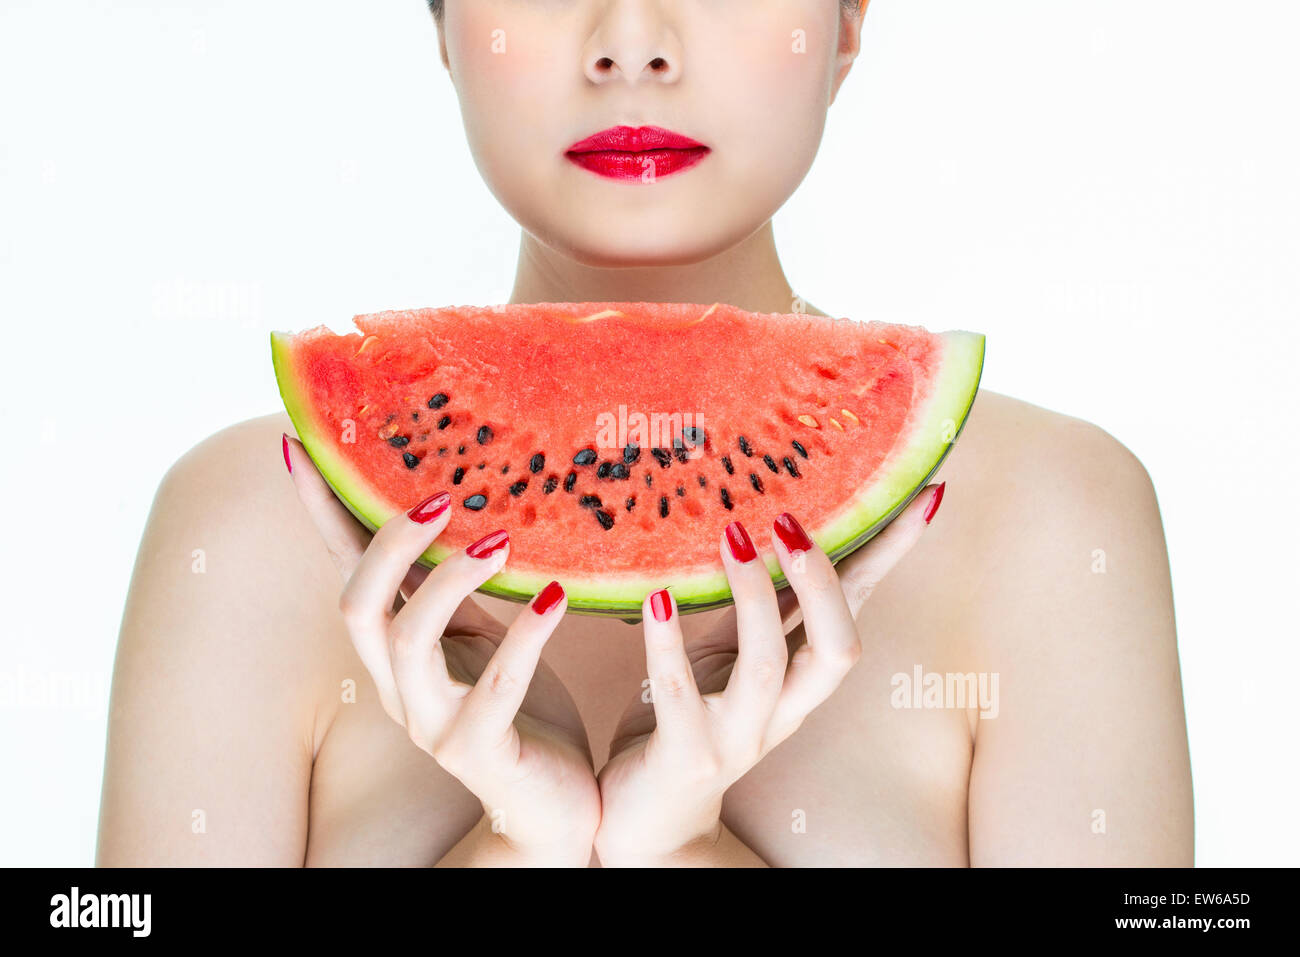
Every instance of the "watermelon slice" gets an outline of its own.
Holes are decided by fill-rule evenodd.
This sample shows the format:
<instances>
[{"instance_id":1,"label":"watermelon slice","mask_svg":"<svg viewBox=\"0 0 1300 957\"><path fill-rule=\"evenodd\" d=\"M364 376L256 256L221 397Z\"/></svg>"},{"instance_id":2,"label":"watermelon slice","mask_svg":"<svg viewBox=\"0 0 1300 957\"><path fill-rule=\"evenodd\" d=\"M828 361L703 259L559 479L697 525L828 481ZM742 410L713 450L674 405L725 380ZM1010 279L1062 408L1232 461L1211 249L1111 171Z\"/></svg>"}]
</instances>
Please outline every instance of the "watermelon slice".
<instances>
[{"instance_id":1,"label":"watermelon slice","mask_svg":"<svg viewBox=\"0 0 1300 957\"><path fill-rule=\"evenodd\" d=\"M272 333L272 353L281 395L303 445L341 501L371 530L435 491L450 490L454 511L447 529L420 560L430 567L485 534L505 527L512 541L509 561L481 591L524 602L554 578L565 587L571 612L639 619L645 594L668 585L683 614L719 606L732 600L717 549L724 525L738 519L749 529L777 586L786 584L767 537L775 516L789 510L834 561L848 555L887 525L936 472L966 421L983 371L983 335L793 314L755 314L722 304L545 303L382 312L355 318L359 333L338 336L322 326L299 334Z\"/></svg>"}]
</instances>

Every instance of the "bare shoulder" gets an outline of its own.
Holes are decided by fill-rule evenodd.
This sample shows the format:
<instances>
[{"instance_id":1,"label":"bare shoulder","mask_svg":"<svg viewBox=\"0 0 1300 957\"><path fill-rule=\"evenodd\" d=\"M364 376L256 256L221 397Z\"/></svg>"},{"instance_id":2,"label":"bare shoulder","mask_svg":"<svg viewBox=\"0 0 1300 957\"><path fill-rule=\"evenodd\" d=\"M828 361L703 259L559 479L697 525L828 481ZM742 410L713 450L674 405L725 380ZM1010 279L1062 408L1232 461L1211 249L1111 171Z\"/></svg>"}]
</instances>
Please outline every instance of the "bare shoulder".
<instances>
[{"instance_id":1,"label":"bare shoulder","mask_svg":"<svg viewBox=\"0 0 1300 957\"><path fill-rule=\"evenodd\" d=\"M930 547L947 540L949 594L960 598L963 661L1000 690L993 710L973 722L976 744L970 782L970 851L972 863L1183 864L1191 862L1191 782L1167 549L1154 484L1139 458L1119 440L1094 424L992 393L981 394L952 460L953 505L926 535Z\"/></svg>"},{"instance_id":2,"label":"bare shoulder","mask_svg":"<svg viewBox=\"0 0 1300 957\"><path fill-rule=\"evenodd\" d=\"M1171 606L1168 560L1155 487L1139 457L1118 439L1095 424L998 394L981 393L944 476L952 481L955 509L944 508L950 527L949 544L964 567L967 604L976 622L987 621L990 635L1005 635L1005 623L1013 612L1004 602L1018 595L1023 608L1030 598L1061 607L1071 585L1087 590L1121 580L1147 590L1148 600Z\"/></svg>"},{"instance_id":3,"label":"bare shoulder","mask_svg":"<svg viewBox=\"0 0 1300 957\"><path fill-rule=\"evenodd\" d=\"M305 844L305 806L313 759L329 721L327 688L347 647L337 624L338 577L284 470L279 440L288 418L269 416L233 425L202 441L178 459L161 479L139 548L123 618L115 663L100 825L99 860L102 865L225 863L301 864Z\"/></svg>"},{"instance_id":4,"label":"bare shoulder","mask_svg":"<svg viewBox=\"0 0 1300 957\"><path fill-rule=\"evenodd\" d=\"M302 506L284 466L281 433L294 434L288 415L277 413L236 423L199 442L175 462L160 483L149 525L148 535L164 535L181 543L188 535L207 582L216 581L225 600L247 610L269 626L258 639L265 644L263 653L289 658L299 675L307 676L313 661L328 663L339 630L333 614L341 585L319 535Z\"/></svg>"}]
</instances>

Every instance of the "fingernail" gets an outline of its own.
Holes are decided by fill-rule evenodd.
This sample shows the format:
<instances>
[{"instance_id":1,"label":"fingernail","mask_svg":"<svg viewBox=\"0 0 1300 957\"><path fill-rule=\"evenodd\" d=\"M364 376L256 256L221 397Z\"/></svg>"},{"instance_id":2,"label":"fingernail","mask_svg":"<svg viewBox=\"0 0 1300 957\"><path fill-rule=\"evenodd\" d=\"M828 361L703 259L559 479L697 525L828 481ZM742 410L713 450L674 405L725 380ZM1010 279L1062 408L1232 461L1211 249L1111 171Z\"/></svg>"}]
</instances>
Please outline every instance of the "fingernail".
<instances>
[{"instance_id":1,"label":"fingernail","mask_svg":"<svg viewBox=\"0 0 1300 957\"><path fill-rule=\"evenodd\" d=\"M471 558L482 559L487 558L508 543L508 533L502 529L488 534L466 548L467 553Z\"/></svg>"},{"instance_id":2,"label":"fingernail","mask_svg":"<svg viewBox=\"0 0 1300 957\"><path fill-rule=\"evenodd\" d=\"M292 465L289 447L289 439L286 433L282 433L282 446L285 464L290 474L292 474Z\"/></svg>"},{"instance_id":3,"label":"fingernail","mask_svg":"<svg viewBox=\"0 0 1300 957\"><path fill-rule=\"evenodd\" d=\"M937 512L943 498L946 481L939 485L933 494L930 502L924 514L924 521L926 525L929 525L932 519Z\"/></svg>"},{"instance_id":4,"label":"fingernail","mask_svg":"<svg viewBox=\"0 0 1300 957\"><path fill-rule=\"evenodd\" d=\"M797 521L787 512L782 512L774 522L774 529L782 542L790 552L809 551L813 549L813 544Z\"/></svg>"},{"instance_id":5,"label":"fingernail","mask_svg":"<svg viewBox=\"0 0 1300 957\"><path fill-rule=\"evenodd\" d=\"M448 508L450 501L450 493L443 491L431 495L408 511L408 515L411 520L419 524L426 524L440 515Z\"/></svg>"},{"instance_id":6,"label":"fingernail","mask_svg":"<svg viewBox=\"0 0 1300 957\"><path fill-rule=\"evenodd\" d=\"M726 525L725 534L726 541L733 558L742 563L747 563L756 558L756 551L749 536L739 520Z\"/></svg>"},{"instance_id":7,"label":"fingernail","mask_svg":"<svg viewBox=\"0 0 1300 957\"><path fill-rule=\"evenodd\" d=\"M533 609L537 615L544 615L558 604L565 594L563 589L557 581L551 581L537 596L533 605Z\"/></svg>"},{"instance_id":8,"label":"fingernail","mask_svg":"<svg viewBox=\"0 0 1300 957\"><path fill-rule=\"evenodd\" d=\"M667 622L672 617L672 603L668 592L665 588L652 593L650 598L651 610L656 620L660 622Z\"/></svg>"}]
</instances>

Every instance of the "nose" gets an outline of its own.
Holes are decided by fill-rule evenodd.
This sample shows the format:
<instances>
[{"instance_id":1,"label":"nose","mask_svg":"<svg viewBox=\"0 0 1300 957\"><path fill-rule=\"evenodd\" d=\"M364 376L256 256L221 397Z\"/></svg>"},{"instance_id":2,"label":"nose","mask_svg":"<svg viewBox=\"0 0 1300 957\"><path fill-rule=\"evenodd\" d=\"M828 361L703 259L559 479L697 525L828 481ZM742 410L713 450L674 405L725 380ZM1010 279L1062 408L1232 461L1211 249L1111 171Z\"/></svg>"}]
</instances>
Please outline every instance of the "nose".
<instances>
[{"instance_id":1,"label":"nose","mask_svg":"<svg viewBox=\"0 0 1300 957\"><path fill-rule=\"evenodd\" d=\"M621 78L632 85L647 77L662 82L673 82L680 76L682 58L680 39L668 17L664 15L659 0L611 0L583 51L586 77L594 83L607 83Z\"/></svg>"}]
</instances>

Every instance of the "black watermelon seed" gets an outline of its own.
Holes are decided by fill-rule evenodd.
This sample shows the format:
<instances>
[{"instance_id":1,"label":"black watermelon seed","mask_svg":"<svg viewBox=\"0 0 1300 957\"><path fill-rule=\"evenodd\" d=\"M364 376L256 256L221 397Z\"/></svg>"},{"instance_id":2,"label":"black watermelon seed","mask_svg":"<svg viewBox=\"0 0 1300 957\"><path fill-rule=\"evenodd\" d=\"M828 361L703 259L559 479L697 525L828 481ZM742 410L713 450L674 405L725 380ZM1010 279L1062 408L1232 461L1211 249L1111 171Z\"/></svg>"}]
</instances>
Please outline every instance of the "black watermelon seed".
<instances>
[{"instance_id":1,"label":"black watermelon seed","mask_svg":"<svg viewBox=\"0 0 1300 957\"><path fill-rule=\"evenodd\" d=\"M619 480L625 480L629 478L630 473L626 465L617 462L612 468L610 472L612 478Z\"/></svg>"},{"instance_id":2,"label":"black watermelon seed","mask_svg":"<svg viewBox=\"0 0 1300 957\"><path fill-rule=\"evenodd\" d=\"M795 464L789 456L783 458L783 464L791 476L797 478L801 476Z\"/></svg>"},{"instance_id":3,"label":"black watermelon seed","mask_svg":"<svg viewBox=\"0 0 1300 957\"><path fill-rule=\"evenodd\" d=\"M534 454L530 460L529 467L531 472L538 473L544 468L545 458L544 454L539 452Z\"/></svg>"},{"instance_id":4,"label":"black watermelon seed","mask_svg":"<svg viewBox=\"0 0 1300 957\"><path fill-rule=\"evenodd\" d=\"M550 494L554 491L558 484L558 478L554 475L550 475L545 481L543 488L544 494Z\"/></svg>"},{"instance_id":5,"label":"black watermelon seed","mask_svg":"<svg viewBox=\"0 0 1300 957\"><path fill-rule=\"evenodd\" d=\"M412 421L419 422L419 412L412 412Z\"/></svg>"},{"instance_id":6,"label":"black watermelon seed","mask_svg":"<svg viewBox=\"0 0 1300 957\"><path fill-rule=\"evenodd\" d=\"M653 481L651 474L647 472L644 476L646 487L652 487Z\"/></svg>"},{"instance_id":7,"label":"black watermelon seed","mask_svg":"<svg viewBox=\"0 0 1300 957\"><path fill-rule=\"evenodd\" d=\"M437 454L441 457L446 455L447 451L447 447L440 447ZM421 436L422 440L428 436Z\"/></svg>"},{"instance_id":8,"label":"black watermelon seed","mask_svg":"<svg viewBox=\"0 0 1300 957\"><path fill-rule=\"evenodd\" d=\"M576 482L577 477L576 472L571 471L566 478L564 484L564 490L567 492L571 492Z\"/></svg>"},{"instance_id":9,"label":"black watermelon seed","mask_svg":"<svg viewBox=\"0 0 1300 957\"><path fill-rule=\"evenodd\" d=\"M727 510L731 510L734 508L728 489L722 486L720 493L721 500L724 506Z\"/></svg>"},{"instance_id":10,"label":"black watermelon seed","mask_svg":"<svg viewBox=\"0 0 1300 957\"><path fill-rule=\"evenodd\" d=\"M684 464L689 461L689 456L680 438L674 438L674 447L673 451L678 461Z\"/></svg>"},{"instance_id":11,"label":"black watermelon seed","mask_svg":"<svg viewBox=\"0 0 1300 957\"><path fill-rule=\"evenodd\" d=\"M676 494L680 497L685 497L685 490L684 486L679 485L676 490Z\"/></svg>"},{"instance_id":12,"label":"black watermelon seed","mask_svg":"<svg viewBox=\"0 0 1300 957\"><path fill-rule=\"evenodd\" d=\"M603 504L600 498L595 495L586 494L579 497L579 506L586 508L600 508Z\"/></svg>"},{"instance_id":13,"label":"black watermelon seed","mask_svg":"<svg viewBox=\"0 0 1300 957\"><path fill-rule=\"evenodd\" d=\"M464 454L465 450L465 446L463 445L459 445L457 449L458 454Z\"/></svg>"},{"instance_id":14,"label":"black watermelon seed","mask_svg":"<svg viewBox=\"0 0 1300 957\"><path fill-rule=\"evenodd\" d=\"M796 452L806 459L810 458L809 457L808 453L798 440L792 440L792 445Z\"/></svg>"},{"instance_id":15,"label":"black watermelon seed","mask_svg":"<svg viewBox=\"0 0 1300 957\"><path fill-rule=\"evenodd\" d=\"M707 487L707 481L704 475L700 474L697 478L698 478L698 484L702 487Z\"/></svg>"},{"instance_id":16,"label":"black watermelon seed","mask_svg":"<svg viewBox=\"0 0 1300 957\"><path fill-rule=\"evenodd\" d=\"M573 464L581 466L589 465L595 463L597 459L597 453L593 450L588 448L581 450L572 457Z\"/></svg>"},{"instance_id":17,"label":"black watermelon seed","mask_svg":"<svg viewBox=\"0 0 1300 957\"><path fill-rule=\"evenodd\" d=\"M750 477L751 484L760 494L764 492L764 488L761 480L756 474L751 472Z\"/></svg>"},{"instance_id":18,"label":"black watermelon seed","mask_svg":"<svg viewBox=\"0 0 1300 957\"><path fill-rule=\"evenodd\" d=\"M419 463L420 459L408 451L403 454L403 461L408 469L414 469Z\"/></svg>"},{"instance_id":19,"label":"black watermelon seed","mask_svg":"<svg viewBox=\"0 0 1300 957\"><path fill-rule=\"evenodd\" d=\"M509 488L510 494L516 497L523 494L528 485L527 479L514 482Z\"/></svg>"},{"instance_id":20,"label":"black watermelon seed","mask_svg":"<svg viewBox=\"0 0 1300 957\"><path fill-rule=\"evenodd\" d=\"M595 512L596 517L603 529L608 530L612 528L614 524L614 520L612 514L606 511L599 510Z\"/></svg>"},{"instance_id":21,"label":"black watermelon seed","mask_svg":"<svg viewBox=\"0 0 1300 957\"><path fill-rule=\"evenodd\" d=\"M388 439L388 443L395 448L402 448L409 444L409 437L400 435L394 435Z\"/></svg>"},{"instance_id":22,"label":"black watermelon seed","mask_svg":"<svg viewBox=\"0 0 1300 957\"><path fill-rule=\"evenodd\" d=\"M634 508L636 501L635 497L627 497L625 504L626 511L630 511Z\"/></svg>"},{"instance_id":23,"label":"black watermelon seed","mask_svg":"<svg viewBox=\"0 0 1300 957\"><path fill-rule=\"evenodd\" d=\"M445 429L450 424L451 420L450 416L445 415L439 419L437 426L439 430Z\"/></svg>"},{"instance_id":24,"label":"black watermelon seed","mask_svg":"<svg viewBox=\"0 0 1300 957\"><path fill-rule=\"evenodd\" d=\"M501 473L504 474L508 473L510 467L508 463L502 466Z\"/></svg>"},{"instance_id":25,"label":"black watermelon seed","mask_svg":"<svg viewBox=\"0 0 1300 957\"><path fill-rule=\"evenodd\" d=\"M602 462L597 470L597 477L601 479L608 478L610 475L612 468L611 463L607 462Z\"/></svg>"},{"instance_id":26,"label":"black watermelon seed","mask_svg":"<svg viewBox=\"0 0 1300 957\"><path fill-rule=\"evenodd\" d=\"M724 455L721 459L722 463L728 474L734 474L734 468L729 456Z\"/></svg>"},{"instance_id":27,"label":"black watermelon seed","mask_svg":"<svg viewBox=\"0 0 1300 957\"><path fill-rule=\"evenodd\" d=\"M486 445L493 439L493 431L488 425L482 425L477 432L477 440L480 445Z\"/></svg>"},{"instance_id":28,"label":"black watermelon seed","mask_svg":"<svg viewBox=\"0 0 1300 957\"><path fill-rule=\"evenodd\" d=\"M650 452L662 468L668 468L671 464L671 454L664 449L656 448L652 448Z\"/></svg>"},{"instance_id":29,"label":"black watermelon seed","mask_svg":"<svg viewBox=\"0 0 1300 957\"><path fill-rule=\"evenodd\" d=\"M687 427L683 429L683 434L687 442L695 446L704 444L706 440L706 434L704 430L696 427Z\"/></svg>"},{"instance_id":30,"label":"black watermelon seed","mask_svg":"<svg viewBox=\"0 0 1300 957\"><path fill-rule=\"evenodd\" d=\"M754 453L747 439L744 435L740 435L738 439L738 444L742 453L748 457L752 457Z\"/></svg>"},{"instance_id":31,"label":"black watermelon seed","mask_svg":"<svg viewBox=\"0 0 1300 957\"><path fill-rule=\"evenodd\" d=\"M764 462L773 473L779 473L779 469L772 457L766 453L763 457Z\"/></svg>"},{"instance_id":32,"label":"black watermelon seed","mask_svg":"<svg viewBox=\"0 0 1300 957\"><path fill-rule=\"evenodd\" d=\"M661 496L659 502L659 513L661 517L667 517L669 510L668 500L665 496Z\"/></svg>"},{"instance_id":33,"label":"black watermelon seed","mask_svg":"<svg viewBox=\"0 0 1300 957\"><path fill-rule=\"evenodd\" d=\"M455 470L453 476L453 484L458 485L460 484L464 476L465 471L463 467L458 466Z\"/></svg>"},{"instance_id":34,"label":"black watermelon seed","mask_svg":"<svg viewBox=\"0 0 1300 957\"><path fill-rule=\"evenodd\" d=\"M429 399L427 404L430 409L439 409L447 404L449 397L444 393L439 392Z\"/></svg>"},{"instance_id":35,"label":"black watermelon seed","mask_svg":"<svg viewBox=\"0 0 1300 957\"><path fill-rule=\"evenodd\" d=\"M463 504L466 508L477 511L485 507L487 503L487 499L485 495L481 494L475 494L465 499Z\"/></svg>"},{"instance_id":36,"label":"black watermelon seed","mask_svg":"<svg viewBox=\"0 0 1300 957\"><path fill-rule=\"evenodd\" d=\"M633 443L629 443L623 451L623 455L624 463L629 465L635 463L639 460L641 451L639 446Z\"/></svg>"},{"instance_id":37,"label":"black watermelon seed","mask_svg":"<svg viewBox=\"0 0 1300 957\"><path fill-rule=\"evenodd\" d=\"M477 466L477 468L481 470L485 468L486 463L484 462L480 462Z\"/></svg>"}]
</instances>

